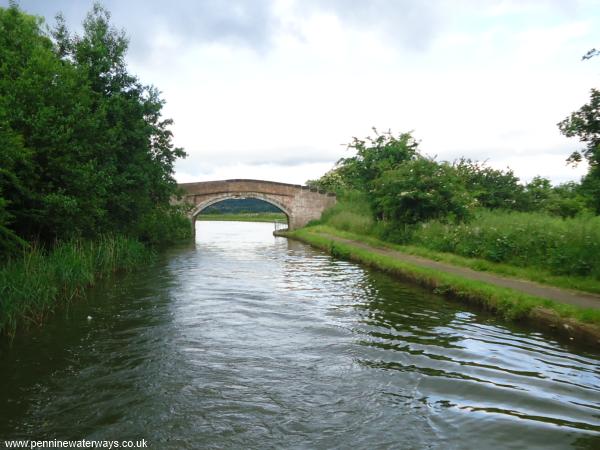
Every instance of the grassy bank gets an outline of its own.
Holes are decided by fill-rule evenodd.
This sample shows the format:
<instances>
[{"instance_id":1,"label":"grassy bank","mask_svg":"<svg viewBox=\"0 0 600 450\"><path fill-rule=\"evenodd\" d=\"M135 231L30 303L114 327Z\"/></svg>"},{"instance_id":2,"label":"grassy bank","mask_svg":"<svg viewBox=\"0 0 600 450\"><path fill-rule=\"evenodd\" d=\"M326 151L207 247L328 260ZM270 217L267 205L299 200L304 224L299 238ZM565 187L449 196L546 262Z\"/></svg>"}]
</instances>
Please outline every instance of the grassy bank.
<instances>
[{"instance_id":1,"label":"grassy bank","mask_svg":"<svg viewBox=\"0 0 600 450\"><path fill-rule=\"evenodd\" d=\"M479 258L471 258L449 253L432 250L426 247L412 244L395 244L391 242L381 240L371 235L363 235L347 231L343 231L327 225L316 225L310 228L313 231L337 236L358 241L376 247L387 248L411 255L418 256L467 268L478 271L493 273L503 276L533 281L561 288L578 290L591 293L600 294L600 281L589 277L562 275L555 275L548 271L534 267L522 267L501 263L497 263Z\"/></svg>"},{"instance_id":2,"label":"grassy bank","mask_svg":"<svg viewBox=\"0 0 600 450\"><path fill-rule=\"evenodd\" d=\"M448 252L468 257L474 257L521 267L536 267L557 275L586 276L600 281L600 217L578 217L565 219L540 213L529 213L489 211L481 210L473 221L465 224L444 224L440 222L432 222L424 224L416 229L410 239L411 243L441 252Z\"/></svg>"},{"instance_id":3,"label":"grassy bank","mask_svg":"<svg viewBox=\"0 0 600 450\"><path fill-rule=\"evenodd\" d=\"M41 324L56 307L84 294L84 289L94 284L97 279L115 272L132 269L147 261L153 255L152 251L136 240L119 236L106 236L96 241L72 241L59 244L49 252L34 248L0 266L0 334L14 334L18 328Z\"/></svg>"},{"instance_id":4,"label":"grassy bank","mask_svg":"<svg viewBox=\"0 0 600 450\"><path fill-rule=\"evenodd\" d=\"M326 236L318 233L319 228L309 227L292 232L285 233L287 236L298 239L325 250L336 256L353 260L390 273L445 295L475 304L501 315L506 319L517 320L529 320L549 326L572 337L576 337L596 345L600 339L600 311L580 308L525 294L508 288L500 287L427 268L418 266L387 255L383 255L344 243L336 242Z\"/></svg>"},{"instance_id":5,"label":"grassy bank","mask_svg":"<svg viewBox=\"0 0 600 450\"><path fill-rule=\"evenodd\" d=\"M265 212L261 213L235 213L207 214L199 214L196 219L202 221L233 221L256 222L272 222L287 223L287 218L285 214L281 213L268 213Z\"/></svg>"},{"instance_id":6,"label":"grassy bank","mask_svg":"<svg viewBox=\"0 0 600 450\"><path fill-rule=\"evenodd\" d=\"M435 221L411 227L393 227L381 222L377 223L371 217L368 203L359 195L342 201L323 215L321 225L331 232L341 233L350 238L368 243L376 240L377 244L391 247L400 251L479 270L526 279L565 288L600 293L600 217L580 217L564 219L543 214L480 210L470 222L461 224L449 224Z\"/></svg>"}]
</instances>

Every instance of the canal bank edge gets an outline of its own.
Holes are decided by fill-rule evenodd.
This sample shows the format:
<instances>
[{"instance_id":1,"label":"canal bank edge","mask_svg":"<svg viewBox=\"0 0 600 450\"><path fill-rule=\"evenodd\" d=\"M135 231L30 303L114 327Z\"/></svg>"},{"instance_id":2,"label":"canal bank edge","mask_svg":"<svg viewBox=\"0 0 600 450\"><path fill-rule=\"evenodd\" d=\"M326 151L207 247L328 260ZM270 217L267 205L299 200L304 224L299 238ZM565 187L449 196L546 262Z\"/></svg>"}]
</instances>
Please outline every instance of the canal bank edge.
<instances>
[{"instance_id":1,"label":"canal bank edge","mask_svg":"<svg viewBox=\"0 0 600 450\"><path fill-rule=\"evenodd\" d=\"M436 294L474 304L501 316L505 319L528 323L551 331L571 340L595 346L600 345L600 323L598 319L598 311L591 308L583 308L525 293L518 290L464 277L425 267L383 253L383 249L337 237L313 232L308 227L294 231L276 230L274 235L298 240L324 250L334 256L355 261L388 273L432 290Z\"/></svg>"}]
</instances>

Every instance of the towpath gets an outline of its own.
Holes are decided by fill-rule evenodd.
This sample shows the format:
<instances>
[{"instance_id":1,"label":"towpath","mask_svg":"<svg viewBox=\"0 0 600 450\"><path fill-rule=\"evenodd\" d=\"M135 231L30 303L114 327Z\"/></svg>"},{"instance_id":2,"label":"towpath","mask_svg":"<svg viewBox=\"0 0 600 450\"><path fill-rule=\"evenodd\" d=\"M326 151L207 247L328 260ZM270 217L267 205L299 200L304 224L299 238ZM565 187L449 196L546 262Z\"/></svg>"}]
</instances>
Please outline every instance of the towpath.
<instances>
[{"instance_id":1,"label":"towpath","mask_svg":"<svg viewBox=\"0 0 600 450\"><path fill-rule=\"evenodd\" d=\"M554 287L530 281L500 276L486 272L476 271L471 269L400 252L392 249L372 246L358 241L339 237L326 233L317 233L332 241L348 244L378 254L395 258L420 267L428 268L455 275L468 279L485 282L494 285L508 288L535 296L550 299L562 303L573 305L584 308L600 309L600 295L584 292Z\"/></svg>"}]
</instances>

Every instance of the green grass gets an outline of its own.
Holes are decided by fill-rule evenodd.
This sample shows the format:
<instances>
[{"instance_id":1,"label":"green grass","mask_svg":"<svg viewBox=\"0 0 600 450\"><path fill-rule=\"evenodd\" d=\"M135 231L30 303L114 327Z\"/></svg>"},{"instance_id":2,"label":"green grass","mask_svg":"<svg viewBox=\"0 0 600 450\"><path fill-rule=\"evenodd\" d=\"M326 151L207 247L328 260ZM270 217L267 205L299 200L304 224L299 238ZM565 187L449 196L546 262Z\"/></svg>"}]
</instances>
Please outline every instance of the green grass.
<instances>
[{"instance_id":1,"label":"green grass","mask_svg":"<svg viewBox=\"0 0 600 450\"><path fill-rule=\"evenodd\" d=\"M233 221L256 222L272 222L287 223L287 216L283 213L224 213L222 214L199 214L196 218L196 220L205 221Z\"/></svg>"},{"instance_id":2,"label":"green grass","mask_svg":"<svg viewBox=\"0 0 600 450\"><path fill-rule=\"evenodd\" d=\"M520 267L536 267L555 275L584 276L600 281L600 217L580 217L564 219L540 213L528 213L493 211L481 210L472 222L461 224L445 224L438 222L426 223L416 229L410 239L411 243L437 251L452 253L467 257L473 257Z\"/></svg>"},{"instance_id":3,"label":"green grass","mask_svg":"<svg viewBox=\"0 0 600 450\"><path fill-rule=\"evenodd\" d=\"M344 198L323 214L320 224L337 233L348 233L347 237L380 246L388 246L404 252L479 270L535 281L559 287L600 293L600 217L580 217L564 219L540 213L527 213L480 210L471 222L464 224L445 224L436 221L412 227L394 226L388 223L374 221L370 213L370 206L363 195L354 194Z\"/></svg>"},{"instance_id":4,"label":"green grass","mask_svg":"<svg viewBox=\"0 0 600 450\"><path fill-rule=\"evenodd\" d=\"M404 253L472 269L478 271L494 273L507 277L529 280L566 289L571 289L600 294L600 281L589 277L584 277L561 275L554 275L548 271L534 267L521 267L498 263L478 258L470 258L450 253L440 252L416 245L402 245L384 241L372 236L358 234L337 229L328 225L317 225L310 228L312 231L324 233L358 241L372 246L392 249Z\"/></svg>"},{"instance_id":5,"label":"green grass","mask_svg":"<svg viewBox=\"0 0 600 450\"><path fill-rule=\"evenodd\" d=\"M572 320L576 323L590 324L592 328L593 339L597 339L600 335L600 310L580 308L529 295L507 288L494 286L480 281L470 280L454 275L441 272L402 261L390 256L382 255L344 243L335 242L325 236L318 234L319 231L327 231L323 228L310 227L286 233L287 236L298 239L328 251L335 256L354 260L375 268L397 275L402 278L433 289L434 291L477 304L506 318L515 320L524 319L539 320L540 311L550 311L553 317ZM348 237L340 233L336 232L337 236Z\"/></svg>"},{"instance_id":6,"label":"green grass","mask_svg":"<svg viewBox=\"0 0 600 450\"><path fill-rule=\"evenodd\" d=\"M94 241L82 241L76 240L58 244L49 253L33 247L0 267L0 334L14 335L18 328L34 325L40 325L56 307L84 294L85 288L93 285L97 279L114 272L133 269L143 263L153 256L153 252L138 241L120 236L106 236Z\"/></svg>"}]
</instances>

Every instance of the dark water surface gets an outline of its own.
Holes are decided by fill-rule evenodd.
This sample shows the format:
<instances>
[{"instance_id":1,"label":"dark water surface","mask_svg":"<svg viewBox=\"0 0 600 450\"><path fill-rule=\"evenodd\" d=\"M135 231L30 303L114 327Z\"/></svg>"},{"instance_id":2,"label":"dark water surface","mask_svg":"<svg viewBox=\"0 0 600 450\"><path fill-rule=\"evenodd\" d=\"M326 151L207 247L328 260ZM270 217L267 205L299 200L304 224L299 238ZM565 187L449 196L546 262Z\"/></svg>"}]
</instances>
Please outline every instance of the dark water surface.
<instances>
[{"instance_id":1,"label":"dark water surface","mask_svg":"<svg viewBox=\"0 0 600 450\"><path fill-rule=\"evenodd\" d=\"M513 448L517 449L600 448L600 351L558 342L548 335L507 324L464 305L453 303L349 262L336 260L303 244L271 236L272 224L199 222L196 245L172 251L155 264L102 283L92 290L88 299L58 313L44 328L18 337L11 347L0 343L0 438L79 439L147 439L153 448L337 448L341 449L434 448Z\"/></svg>"}]
</instances>

